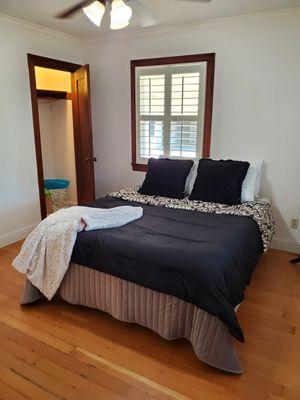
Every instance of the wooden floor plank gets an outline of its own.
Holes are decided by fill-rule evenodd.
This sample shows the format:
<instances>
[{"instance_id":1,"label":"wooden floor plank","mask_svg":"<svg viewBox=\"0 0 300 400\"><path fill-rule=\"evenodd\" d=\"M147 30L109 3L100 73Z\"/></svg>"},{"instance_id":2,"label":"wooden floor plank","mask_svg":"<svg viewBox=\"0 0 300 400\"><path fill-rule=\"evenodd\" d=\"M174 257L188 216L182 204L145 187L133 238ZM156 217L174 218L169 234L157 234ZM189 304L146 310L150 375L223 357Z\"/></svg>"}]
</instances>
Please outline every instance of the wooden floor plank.
<instances>
[{"instance_id":1,"label":"wooden floor plank","mask_svg":"<svg viewBox=\"0 0 300 400\"><path fill-rule=\"evenodd\" d=\"M201 363L194 354L191 345L184 340L166 341L153 332L137 325L122 323L99 311L71 305L57 299L49 303L42 303L20 308L19 299L24 278L11 267L11 261L18 253L20 242L0 250L0 399L10 400L39 399L85 399L170 400L174 399L183 400L191 399L220 400L300 400L300 394L300 330L300 267L288 264L292 254L274 250L262 257L246 294L246 299L239 309L238 316L246 338L246 343L236 343L245 373L239 376L223 373Z\"/></svg>"},{"instance_id":2,"label":"wooden floor plank","mask_svg":"<svg viewBox=\"0 0 300 400\"><path fill-rule=\"evenodd\" d=\"M19 345L8 340L2 339L3 352L13 356L18 363L23 362L31 367L31 372L40 373L63 384L63 390L67 392L63 397L65 398L80 399L87 397L92 400L96 400L100 397L107 399L120 400L124 398L92 382L87 383L85 378L71 371L67 368L62 367L58 364L51 361L46 358L36 354ZM1 349L0 351L0 360L1 358Z\"/></svg>"},{"instance_id":3,"label":"wooden floor plank","mask_svg":"<svg viewBox=\"0 0 300 400\"><path fill-rule=\"evenodd\" d=\"M32 381L18 372L14 368L8 367L2 362L2 359L0 359L0 376L2 381L9 386L13 388L22 394L26 397L33 400L39 399L40 400L52 400L63 399L60 397L58 397L49 392L46 388L42 388L35 379Z\"/></svg>"},{"instance_id":4,"label":"wooden floor plank","mask_svg":"<svg viewBox=\"0 0 300 400\"><path fill-rule=\"evenodd\" d=\"M0 378L0 399L3 400L28 400L28 397L26 397L13 388L5 384L1 379L1 376Z\"/></svg>"},{"instance_id":5,"label":"wooden floor plank","mask_svg":"<svg viewBox=\"0 0 300 400\"><path fill-rule=\"evenodd\" d=\"M112 390L130 400L138 400L142 398L147 399L168 399L168 397L160 396L154 391L155 396L147 393L146 386L144 392L134 387L135 380L132 385L124 382L98 370L89 364L80 362L70 355L63 353L48 346L44 343L38 341L29 336L14 330L6 326L2 326L0 330L0 340L5 350L14 353L18 351L19 356L21 356L28 362L33 365L36 361L35 359L49 360L52 365L56 365L59 370L63 369L75 374L73 382L77 382L79 377L83 386L83 391L85 386L95 389L95 393L99 393L99 388L104 387ZM57 374L57 371L50 370L50 373Z\"/></svg>"}]
</instances>

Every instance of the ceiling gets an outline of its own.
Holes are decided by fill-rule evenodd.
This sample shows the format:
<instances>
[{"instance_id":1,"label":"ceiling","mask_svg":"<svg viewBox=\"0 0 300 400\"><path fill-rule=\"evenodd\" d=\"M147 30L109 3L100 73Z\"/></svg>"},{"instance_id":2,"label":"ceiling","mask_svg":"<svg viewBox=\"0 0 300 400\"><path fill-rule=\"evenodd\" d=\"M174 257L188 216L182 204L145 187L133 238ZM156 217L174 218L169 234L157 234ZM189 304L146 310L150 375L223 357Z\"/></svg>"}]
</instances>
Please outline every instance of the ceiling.
<instances>
[{"instance_id":1,"label":"ceiling","mask_svg":"<svg viewBox=\"0 0 300 400\"><path fill-rule=\"evenodd\" d=\"M209 3L194 2L186 0L128 0L128 4L133 10L133 16L128 27L123 30L133 30L156 26L165 26L181 24L254 13L296 7L300 7L300 0L213 0ZM81 38L100 35L109 32L109 12L106 12L100 28L97 27L88 20L81 11L73 19L61 20L57 19L53 16L68 7L79 2L81 0L0 0L0 13L15 17L65 33L73 35Z\"/></svg>"}]
</instances>

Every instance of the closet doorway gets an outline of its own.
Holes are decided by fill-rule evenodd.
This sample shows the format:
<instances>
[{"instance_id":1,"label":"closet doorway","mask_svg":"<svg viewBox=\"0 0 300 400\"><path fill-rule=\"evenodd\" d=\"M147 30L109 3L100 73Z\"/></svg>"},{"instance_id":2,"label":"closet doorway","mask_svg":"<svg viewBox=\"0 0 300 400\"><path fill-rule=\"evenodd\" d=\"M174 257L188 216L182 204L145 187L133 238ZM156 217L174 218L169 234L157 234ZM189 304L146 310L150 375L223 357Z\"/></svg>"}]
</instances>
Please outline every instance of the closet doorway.
<instances>
[{"instance_id":1,"label":"closet doorway","mask_svg":"<svg viewBox=\"0 0 300 400\"><path fill-rule=\"evenodd\" d=\"M95 200L94 162L97 160L93 152L89 71L89 67L58 60L50 59L36 55L28 54L28 60L32 107L37 166L41 216L43 220L50 213L60 208L75 205L83 205Z\"/></svg>"}]
</instances>

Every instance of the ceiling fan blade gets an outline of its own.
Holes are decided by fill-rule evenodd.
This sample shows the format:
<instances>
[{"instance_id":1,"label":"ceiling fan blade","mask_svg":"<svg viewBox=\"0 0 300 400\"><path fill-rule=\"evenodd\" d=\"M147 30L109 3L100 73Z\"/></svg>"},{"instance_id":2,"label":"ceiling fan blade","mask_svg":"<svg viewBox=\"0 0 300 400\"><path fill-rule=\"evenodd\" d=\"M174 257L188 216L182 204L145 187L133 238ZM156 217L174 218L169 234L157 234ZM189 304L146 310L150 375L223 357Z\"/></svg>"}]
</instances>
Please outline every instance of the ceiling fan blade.
<instances>
[{"instance_id":1,"label":"ceiling fan blade","mask_svg":"<svg viewBox=\"0 0 300 400\"><path fill-rule=\"evenodd\" d=\"M210 0L176 0L174 1L179 1L192 2L196 2L209 3L212 1Z\"/></svg>"},{"instance_id":2,"label":"ceiling fan blade","mask_svg":"<svg viewBox=\"0 0 300 400\"><path fill-rule=\"evenodd\" d=\"M56 15L55 17L60 19L64 19L69 17L81 10L82 8L87 6L91 4L95 0L83 0L76 5L72 7L71 7L64 11Z\"/></svg>"},{"instance_id":3,"label":"ceiling fan blade","mask_svg":"<svg viewBox=\"0 0 300 400\"><path fill-rule=\"evenodd\" d=\"M137 17L138 22L141 27L148 27L156 25L161 21L155 17L149 8L140 2L140 0L132 0L133 15Z\"/></svg>"}]
</instances>

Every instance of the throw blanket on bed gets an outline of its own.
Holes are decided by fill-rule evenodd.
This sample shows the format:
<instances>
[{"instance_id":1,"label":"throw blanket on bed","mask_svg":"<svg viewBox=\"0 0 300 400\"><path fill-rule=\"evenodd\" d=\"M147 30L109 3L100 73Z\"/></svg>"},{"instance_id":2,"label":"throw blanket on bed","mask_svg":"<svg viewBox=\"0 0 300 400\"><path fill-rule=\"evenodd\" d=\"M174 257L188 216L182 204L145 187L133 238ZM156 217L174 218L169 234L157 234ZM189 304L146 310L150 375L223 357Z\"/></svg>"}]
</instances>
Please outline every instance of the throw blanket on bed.
<instances>
[{"instance_id":1,"label":"throw blanket on bed","mask_svg":"<svg viewBox=\"0 0 300 400\"><path fill-rule=\"evenodd\" d=\"M64 276L68 268L71 256L78 232L85 230L89 231L94 230L120 227L133 221L140 218L144 210L140 207L125 206L108 209L97 209L89 207L76 206L65 209L62 209L52 214L40 223L27 238L24 243L19 254L13 262L13 266L19 271L26 274L29 281L43 293L48 300L54 296L61 283Z\"/></svg>"},{"instance_id":2,"label":"throw blanket on bed","mask_svg":"<svg viewBox=\"0 0 300 400\"><path fill-rule=\"evenodd\" d=\"M134 202L156 206L161 206L169 208L180 209L210 213L243 216L251 217L257 224L260 230L262 238L264 252L266 252L270 246L274 233L274 223L273 216L270 204L265 202L259 201L246 202L236 205L227 205L218 203L204 202L196 200L189 200L188 197L181 199L176 199L158 196L143 195L138 192L139 186L132 188L126 188L118 192L114 192L109 195L112 197L121 198L121 199Z\"/></svg>"}]
</instances>

